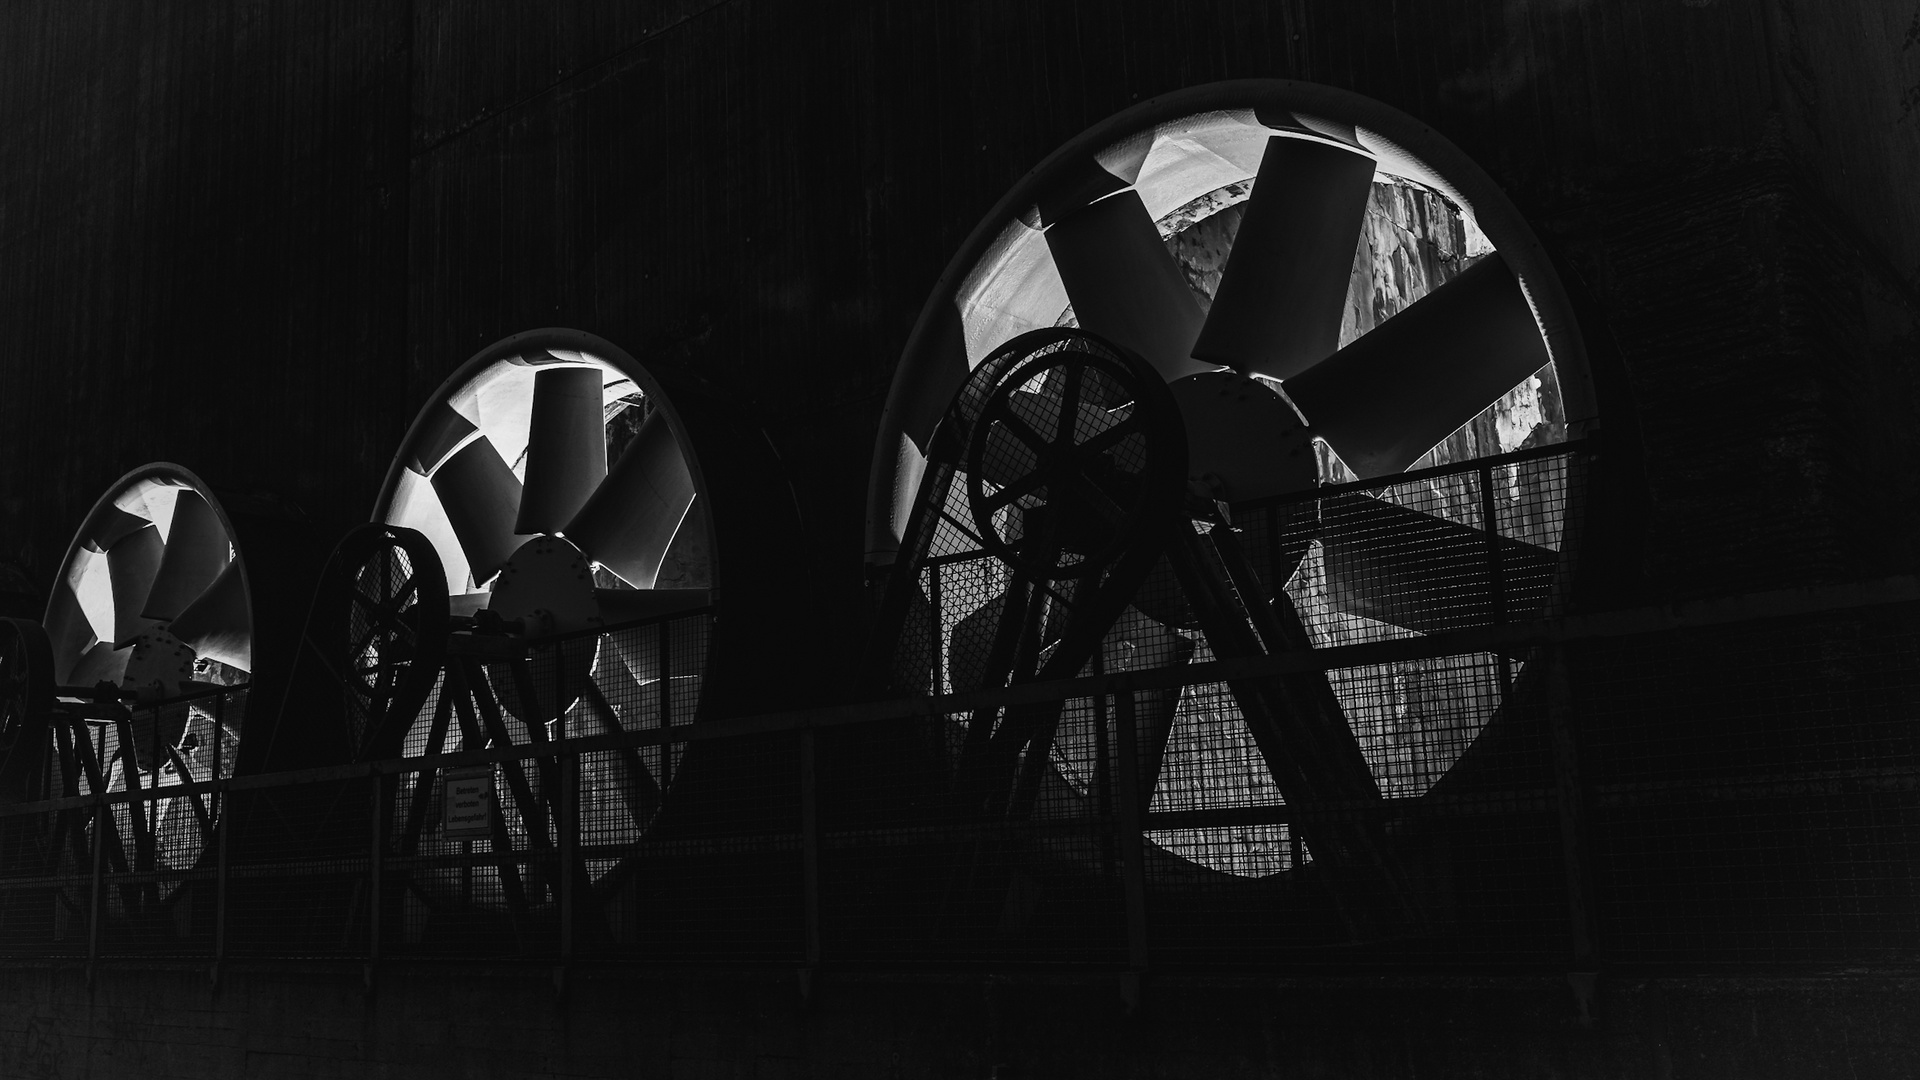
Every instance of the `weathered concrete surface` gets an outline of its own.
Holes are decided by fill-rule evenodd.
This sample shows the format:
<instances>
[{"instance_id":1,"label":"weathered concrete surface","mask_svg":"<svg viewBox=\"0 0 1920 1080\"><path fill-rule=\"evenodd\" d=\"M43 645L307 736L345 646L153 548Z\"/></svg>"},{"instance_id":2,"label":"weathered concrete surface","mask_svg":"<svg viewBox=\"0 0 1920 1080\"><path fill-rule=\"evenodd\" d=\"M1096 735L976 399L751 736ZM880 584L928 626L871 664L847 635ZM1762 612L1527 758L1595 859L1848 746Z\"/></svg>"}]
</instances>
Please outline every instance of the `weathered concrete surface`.
<instances>
[{"instance_id":1,"label":"weathered concrete surface","mask_svg":"<svg viewBox=\"0 0 1920 1080\"><path fill-rule=\"evenodd\" d=\"M1170 976L1146 985L1142 1010L1129 1015L1117 977L959 977L911 979L829 973L818 976L809 1002L790 971L728 975L575 974L563 999L546 971L483 968L378 971L369 994L358 971L230 971L216 993L202 969L102 969L89 993L82 969L19 966L0 974L0 1076L81 1080L250 1077L931 1077L976 1080L991 1077L1348 1077L1729 1078L1906 1077L1920 1069L1920 1022L1911 1006L1920 981L1901 975L1616 978L1601 980L1592 1024L1582 1024L1568 983L1555 977L1208 981Z\"/></svg>"}]
</instances>

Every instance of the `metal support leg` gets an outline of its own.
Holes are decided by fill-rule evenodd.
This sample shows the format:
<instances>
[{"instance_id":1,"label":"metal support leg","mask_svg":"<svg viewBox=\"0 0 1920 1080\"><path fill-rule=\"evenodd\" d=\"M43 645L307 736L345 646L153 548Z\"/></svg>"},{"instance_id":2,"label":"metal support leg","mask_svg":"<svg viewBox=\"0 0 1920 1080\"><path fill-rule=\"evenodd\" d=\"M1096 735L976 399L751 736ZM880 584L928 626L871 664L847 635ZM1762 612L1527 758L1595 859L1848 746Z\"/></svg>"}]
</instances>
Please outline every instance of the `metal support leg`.
<instances>
[{"instance_id":1,"label":"metal support leg","mask_svg":"<svg viewBox=\"0 0 1920 1080\"><path fill-rule=\"evenodd\" d=\"M1569 979L1583 1025L1591 1024L1593 992L1599 958L1595 927L1587 813L1578 750L1577 719L1564 647L1555 646L1548 654L1548 713L1568 910L1570 957Z\"/></svg>"},{"instance_id":2,"label":"metal support leg","mask_svg":"<svg viewBox=\"0 0 1920 1080\"><path fill-rule=\"evenodd\" d=\"M1128 933L1129 974L1123 992L1130 1010L1138 1009L1140 1001L1140 980L1147 972L1150 958L1148 942L1142 823L1143 815L1134 694L1129 689L1116 695L1116 731L1120 844Z\"/></svg>"},{"instance_id":3,"label":"metal support leg","mask_svg":"<svg viewBox=\"0 0 1920 1080\"><path fill-rule=\"evenodd\" d=\"M370 992L373 984L373 969L380 956L384 899L383 879L385 836L386 777L376 772L369 779L371 802L369 836L369 937L364 979L365 988Z\"/></svg>"},{"instance_id":4,"label":"metal support leg","mask_svg":"<svg viewBox=\"0 0 1920 1080\"><path fill-rule=\"evenodd\" d=\"M804 951L803 994L808 988L808 973L819 964L821 956L819 885L819 853L820 843L817 810L816 771L816 736L812 728L801 731L801 822L803 859Z\"/></svg>"},{"instance_id":5,"label":"metal support leg","mask_svg":"<svg viewBox=\"0 0 1920 1080\"><path fill-rule=\"evenodd\" d=\"M94 816L89 903L88 952L86 981L90 991L93 983L95 968L99 955L99 945L101 926L101 910L104 886L103 873L104 839L106 828L106 818L111 815L102 790L97 797Z\"/></svg>"},{"instance_id":6,"label":"metal support leg","mask_svg":"<svg viewBox=\"0 0 1920 1080\"><path fill-rule=\"evenodd\" d=\"M226 779L216 780L215 796L218 800L219 809L216 818L216 890L212 968L210 976L214 989L218 989L226 942L228 885L228 825Z\"/></svg>"},{"instance_id":7,"label":"metal support leg","mask_svg":"<svg viewBox=\"0 0 1920 1080\"><path fill-rule=\"evenodd\" d=\"M578 820L577 815L578 754L570 749L562 717L558 771L560 779L557 803L557 822L560 931L559 956L562 966L570 963L574 953L576 874Z\"/></svg>"}]
</instances>

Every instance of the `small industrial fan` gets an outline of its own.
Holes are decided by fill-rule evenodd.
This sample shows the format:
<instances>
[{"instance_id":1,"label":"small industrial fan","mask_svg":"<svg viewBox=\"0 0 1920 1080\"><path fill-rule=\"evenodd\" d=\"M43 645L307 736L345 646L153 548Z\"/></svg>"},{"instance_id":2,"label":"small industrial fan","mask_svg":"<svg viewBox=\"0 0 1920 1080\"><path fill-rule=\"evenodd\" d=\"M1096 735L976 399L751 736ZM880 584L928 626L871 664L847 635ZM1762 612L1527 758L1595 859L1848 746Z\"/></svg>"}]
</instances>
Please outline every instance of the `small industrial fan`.
<instances>
[{"instance_id":1,"label":"small industrial fan","mask_svg":"<svg viewBox=\"0 0 1920 1080\"><path fill-rule=\"evenodd\" d=\"M1163 379L1185 425L1189 527L1141 580L1087 665L1108 672L1416 635L1534 617L1547 608L1563 575L1562 540L1579 477L1551 445L1595 426L1580 344L1550 268L1523 223L1473 163L1410 119L1350 94L1300 84L1231 83L1171 96L1116 116L1056 153L1003 200L956 257L908 343L881 426L870 497L869 558L889 580L889 619L915 621L908 608L935 608L930 639L892 653L895 688L944 692L1003 685L1024 630L1004 590L1016 565L979 543L980 559L920 553L906 545L926 513L961 522L1011 495L941 448L954 414L990 359L1027 344L1036 327L1074 327L1137 354ZM1139 753L1150 813L1200 815L1191 823L1146 831L1152 845L1195 871L1258 879L1320 860L1360 866L1389 892L1398 871L1378 835L1307 835L1306 804L1356 806L1430 791L1504 705L1524 658L1478 655L1352 668L1261 690L1211 683L1141 697ZM1085 795L1112 760L1101 718L1076 717L1070 707L1045 758L1058 784ZM1319 725L1312 754L1278 756L1270 722ZM1285 805L1290 824L1259 824L1252 811ZM947 484L941 461L965 477Z\"/></svg>"},{"instance_id":2,"label":"small industrial fan","mask_svg":"<svg viewBox=\"0 0 1920 1080\"><path fill-rule=\"evenodd\" d=\"M0 677L9 686L0 794L13 801L173 787L232 775L242 742L254 641L248 583L229 520L206 485L177 464L156 463L127 473L95 505L70 546L53 590L43 626L14 621ZM205 792L114 806L98 818L83 809L64 810L37 824L36 837L10 836L10 844L37 849L13 852L73 881L90 872L96 844L107 870L117 873L191 869L213 837L221 806ZM154 914L174 890L151 879L109 892L109 915ZM68 888L63 902L76 905L82 895Z\"/></svg>"}]
</instances>

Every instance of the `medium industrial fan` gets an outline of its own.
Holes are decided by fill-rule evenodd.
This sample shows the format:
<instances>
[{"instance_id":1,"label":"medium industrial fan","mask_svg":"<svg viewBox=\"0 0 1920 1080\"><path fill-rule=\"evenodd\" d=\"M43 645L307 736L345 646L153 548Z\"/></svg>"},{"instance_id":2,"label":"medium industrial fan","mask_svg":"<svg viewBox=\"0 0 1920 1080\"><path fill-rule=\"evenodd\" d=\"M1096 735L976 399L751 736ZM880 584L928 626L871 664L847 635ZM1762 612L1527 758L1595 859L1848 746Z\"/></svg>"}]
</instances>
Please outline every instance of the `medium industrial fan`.
<instances>
[{"instance_id":1,"label":"medium industrial fan","mask_svg":"<svg viewBox=\"0 0 1920 1080\"><path fill-rule=\"evenodd\" d=\"M523 928L553 914L571 872L584 927L628 885L635 844L667 823L689 756L713 761L717 753L682 739L713 708L753 701L750 695L708 693L714 650L728 642L744 656L758 636L784 633L785 614L740 622L728 638L715 624L716 536L728 536L747 564L728 575L736 596L778 603L792 588L764 584L771 560L751 558L753 546L792 541L791 530L769 536L718 527L730 506L708 490L705 465L729 476L752 471L758 478L731 486L763 523L783 521L778 495L763 493L776 474L749 436L700 414L711 452L697 453L684 410L702 410L698 388L670 396L655 378L611 344L574 331L548 330L518 335L485 350L454 374L429 401L401 447L371 522L343 539L324 575L305 643L317 669L331 673L346 722L309 748L307 760L371 760L510 746L557 749L567 739L649 732L646 744L583 754L572 777L558 755L503 761L492 771L497 795L485 835L451 836L443 829L441 779L432 768L402 776L388 811L394 853L417 858L406 875L404 925L417 938L437 913L454 921L492 912ZM563 873L561 848L574 849Z\"/></svg>"}]
</instances>

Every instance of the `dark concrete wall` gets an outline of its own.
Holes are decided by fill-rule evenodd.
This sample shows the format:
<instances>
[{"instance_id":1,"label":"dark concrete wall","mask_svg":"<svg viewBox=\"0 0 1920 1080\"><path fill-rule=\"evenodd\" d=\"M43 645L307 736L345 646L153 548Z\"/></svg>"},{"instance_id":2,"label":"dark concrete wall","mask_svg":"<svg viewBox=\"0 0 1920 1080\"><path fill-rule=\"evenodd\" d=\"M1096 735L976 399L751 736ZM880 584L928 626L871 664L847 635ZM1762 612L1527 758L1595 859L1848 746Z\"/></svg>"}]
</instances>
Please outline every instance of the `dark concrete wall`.
<instances>
[{"instance_id":1,"label":"dark concrete wall","mask_svg":"<svg viewBox=\"0 0 1920 1080\"><path fill-rule=\"evenodd\" d=\"M1910 16L1901 3L1708 0L1626 5L1570 0L1439 3L773 4L750 1L572 5L162 3L94 9L42 0L1 12L0 299L6 353L0 361L0 592L43 590L80 513L117 473L147 459L179 459L223 488L270 490L297 501L329 531L367 511L398 435L431 388L474 349L513 331L551 324L591 329L658 363L697 368L768 425L788 462L851 632L868 441L894 358L947 256L998 195L1053 146L1134 100L1213 79L1267 76L1318 80L1372 95L1428 121L1484 163L1552 244L1592 271L1594 331L1617 333L1626 369L1602 376L1615 421L1641 398L1652 423L1719 437L1711 402L1666 392L1674 341L1731 369L1758 347L1792 370L1805 346L1762 326L1763 343L1716 340L1729 306L1785 265L1750 209L1662 219L1665 236L1641 224L1677 174L1701 175L1707 202L1768 173L1875 269L1900 308L1920 249L1920 204L1906 188L1920 138L1920 51L1902 45ZM1660 286L1671 313L1647 318L1636 294L1679 245L1751 248L1726 267L1699 262ZM1912 314L1897 310L1876 334L1895 341ZM1814 560L1842 572L1859 559L1837 549ZM1656 567L1699 558L1681 550L1644 555ZM1696 454L1652 436L1653 455ZM1719 471L1731 477L1751 451L1740 447ZM1690 461L1673 483L1701 477Z\"/></svg>"},{"instance_id":2,"label":"dark concrete wall","mask_svg":"<svg viewBox=\"0 0 1920 1080\"><path fill-rule=\"evenodd\" d=\"M1086 1077L1264 1080L1281 1077L1348 1077L1384 1080L1448 1077L1719 1080L1909 1077L1920 1067L1920 1028L1909 1005L1920 986L1910 977L1643 978L1602 981L1584 1025L1567 982L1556 979L1453 978L1412 981L1167 978L1146 986L1139 1010L1129 1013L1117 978L1080 976L892 978L823 975L807 1000L790 971L693 976L640 972L575 975L562 999L545 971L471 967L452 971L379 970L369 992L359 970L228 971L216 992L204 968L102 970L89 991L83 968L19 967L0 973L0 1075L18 1079L139 1077L143 1080L296 1077L660 1077L732 1080L950 1078L961 1080Z\"/></svg>"},{"instance_id":3,"label":"dark concrete wall","mask_svg":"<svg viewBox=\"0 0 1920 1080\"><path fill-rule=\"evenodd\" d=\"M770 430L804 504L831 626L857 637L864 487L874 427L895 358L948 256L1001 193L1058 143L1136 100L1219 78L1282 77L1324 82L1376 97L1432 124L1489 169L1563 262L1595 350L1609 447L1609 599L1691 594L1912 568L1914 289L1919 278L1920 0L1295 0L934 2L710 0L484 5L458 0L160 0L138 5L22 0L0 8L0 605L31 610L85 509L122 470L158 457L182 462L222 488L291 498L327 537L366 513L406 424L437 383L481 345L534 326L573 326L709 379ZM825 983L806 1013L790 980L580 979L563 1009L542 976L382 973L370 1000L354 975L236 972L216 999L199 970L107 969L90 995L74 969L0 972L0 1076L315 1074L457 1075L487 1063L515 1073L713 1075L1022 1075L1904 1075L1916 1064L1906 981L1618 983L1596 1034L1576 1027L1562 986L1154 986L1144 1020L1127 1022L1114 985Z\"/></svg>"}]
</instances>

